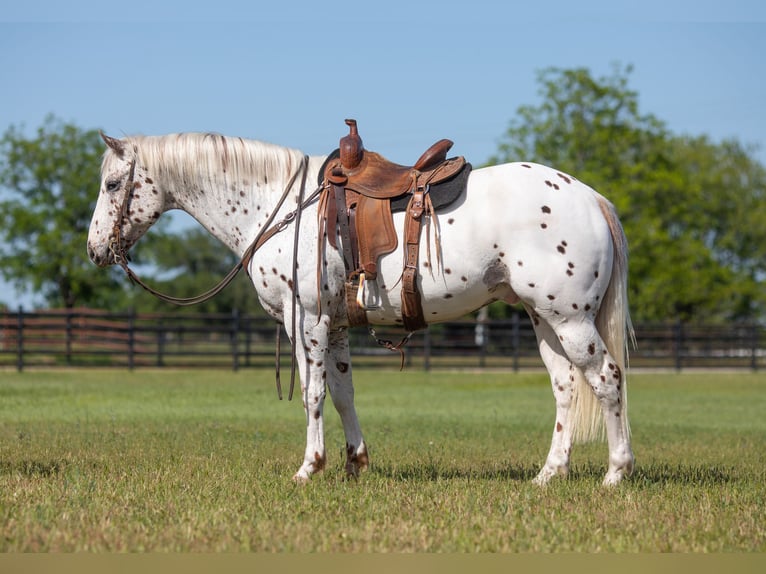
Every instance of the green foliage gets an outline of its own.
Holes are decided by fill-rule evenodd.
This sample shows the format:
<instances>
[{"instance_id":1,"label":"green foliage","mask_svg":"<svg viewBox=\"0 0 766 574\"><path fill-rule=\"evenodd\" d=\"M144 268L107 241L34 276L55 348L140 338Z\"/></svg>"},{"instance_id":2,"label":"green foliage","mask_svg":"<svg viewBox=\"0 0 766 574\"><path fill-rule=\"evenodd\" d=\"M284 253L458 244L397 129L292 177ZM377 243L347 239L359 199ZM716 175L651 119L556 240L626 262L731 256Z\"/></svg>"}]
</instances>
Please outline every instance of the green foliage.
<instances>
[{"instance_id":1,"label":"green foliage","mask_svg":"<svg viewBox=\"0 0 766 574\"><path fill-rule=\"evenodd\" d=\"M546 457L555 411L546 375L537 372L524 375L357 371L357 404L371 452L371 468L354 482L343 479L345 443L336 412L327 406L328 468L302 488L289 481L300 462L305 444L305 417L299 401L279 402L274 394L272 370L220 373L200 369L175 371L63 371L7 373L0 384L0 551L265 552L763 552L766 548L764 526L766 409L763 374L636 375L631 378L631 419L637 462L635 474L612 491L599 486L608 462L605 443L576 446L569 478L540 489L529 482Z\"/></svg>"},{"instance_id":2,"label":"green foliage","mask_svg":"<svg viewBox=\"0 0 766 574\"><path fill-rule=\"evenodd\" d=\"M541 103L536 106L522 106L508 128L498 153L489 163L524 160L538 161L568 172L597 189L614 203L620 213L631 248L630 294L633 319L640 321L695 320L716 321L762 318L766 310L764 279L766 275L766 211L763 207L766 190L766 169L752 157L752 152L733 140L714 143L704 136L694 137L672 135L660 119L640 113L637 93L629 88L630 67L615 66L610 77L594 79L587 69L547 69L539 75Z\"/></svg>"}]
</instances>

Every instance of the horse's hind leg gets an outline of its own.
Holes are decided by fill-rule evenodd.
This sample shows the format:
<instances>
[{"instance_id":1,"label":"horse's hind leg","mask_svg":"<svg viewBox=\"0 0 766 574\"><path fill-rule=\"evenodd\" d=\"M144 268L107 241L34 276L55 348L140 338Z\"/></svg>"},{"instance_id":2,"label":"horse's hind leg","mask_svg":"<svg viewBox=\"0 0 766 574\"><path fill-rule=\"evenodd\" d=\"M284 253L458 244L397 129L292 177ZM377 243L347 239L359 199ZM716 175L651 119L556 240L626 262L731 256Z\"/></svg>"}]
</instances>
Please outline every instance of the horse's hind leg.
<instances>
[{"instance_id":1,"label":"horse's hind leg","mask_svg":"<svg viewBox=\"0 0 766 574\"><path fill-rule=\"evenodd\" d=\"M351 363L347 331L333 331L329 332L328 364L326 368L327 380L332 401L341 418L346 442L346 475L351 476L358 476L359 472L366 469L368 465L368 455L366 445L364 441L354 404L354 391L352 379Z\"/></svg>"},{"instance_id":2,"label":"horse's hind leg","mask_svg":"<svg viewBox=\"0 0 766 574\"><path fill-rule=\"evenodd\" d=\"M534 480L535 484L546 485L555 475L567 476L571 452L573 432L570 411L573 393L574 377L572 364L566 356L556 335L549 325L532 311L527 309L533 321L541 357L549 373L553 392L556 403L556 416L550 449L543 467Z\"/></svg>"},{"instance_id":3,"label":"horse's hind leg","mask_svg":"<svg viewBox=\"0 0 766 574\"><path fill-rule=\"evenodd\" d=\"M594 323L586 318L569 318L571 319L555 324L553 328L567 356L581 371L601 404L606 427L609 450L609 467L604 481L604 485L615 485L632 472L634 459L630 444L626 407L623 403L625 379L624 374L618 363L610 354Z\"/></svg>"}]
</instances>

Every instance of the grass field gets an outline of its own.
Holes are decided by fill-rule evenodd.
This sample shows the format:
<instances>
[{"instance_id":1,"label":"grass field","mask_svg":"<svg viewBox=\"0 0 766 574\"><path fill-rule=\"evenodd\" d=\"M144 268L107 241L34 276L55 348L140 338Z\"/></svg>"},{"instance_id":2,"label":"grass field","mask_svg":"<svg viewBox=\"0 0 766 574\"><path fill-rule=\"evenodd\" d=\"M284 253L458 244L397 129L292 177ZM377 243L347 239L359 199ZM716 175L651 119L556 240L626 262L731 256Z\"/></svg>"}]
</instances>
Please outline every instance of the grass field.
<instances>
[{"instance_id":1,"label":"grass field","mask_svg":"<svg viewBox=\"0 0 766 574\"><path fill-rule=\"evenodd\" d=\"M608 457L605 443L577 446L570 478L541 489L529 484L546 455L553 423L553 400L544 374L371 372L356 371L357 406L371 452L371 469L355 482L342 478L344 441L338 417L327 401L328 469L305 487L290 482L303 454L305 421L299 402L277 401L272 371L254 371L90 370L0 373L0 551L237 551L630 552L766 552L766 374L633 374L630 380L630 412L637 466L634 476L615 490L600 488Z\"/></svg>"}]
</instances>

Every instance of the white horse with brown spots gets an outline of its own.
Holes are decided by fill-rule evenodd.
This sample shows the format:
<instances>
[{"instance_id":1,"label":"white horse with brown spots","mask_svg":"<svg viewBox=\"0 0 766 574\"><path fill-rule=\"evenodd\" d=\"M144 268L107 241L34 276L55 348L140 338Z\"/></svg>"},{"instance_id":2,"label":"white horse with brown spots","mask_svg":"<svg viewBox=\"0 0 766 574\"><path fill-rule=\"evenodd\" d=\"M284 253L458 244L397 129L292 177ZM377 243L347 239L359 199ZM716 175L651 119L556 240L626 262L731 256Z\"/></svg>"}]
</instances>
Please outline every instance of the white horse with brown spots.
<instances>
[{"instance_id":1,"label":"white horse with brown spots","mask_svg":"<svg viewBox=\"0 0 766 574\"><path fill-rule=\"evenodd\" d=\"M626 395L626 343L631 330L627 304L627 249L624 234L612 205L598 193L569 175L534 163L511 163L474 170L460 199L438 213L441 265L420 271L418 281L424 315L430 323L456 319L495 300L523 304L532 319L542 358L550 374L556 408L550 452L534 482L543 485L556 475L567 475L573 441L593 439L605 427L610 455L604 484L615 485L632 471L634 460L630 443ZM307 422L307 441L303 461L293 478L302 482L324 468L326 460L323 409L327 389L341 418L347 445L346 471L353 476L368 465L368 453L355 410L344 291L345 268L341 253L318 242L317 201L303 209L294 274L294 220L286 215L296 209L304 181L315 182L325 157L307 157L299 151L259 142L208 134L180 134L154 137L129 137L119 140L103 136L108 146L103 162L101 186L88 237L88 255L99 267L115 264L115 254L130 248L166 210L184 209L237 256L242 256L259 233L274 221L281 221L280 230L254 252L247 269L262 305L291 335L295 324L295 347ZM367 311L370 324L401 325L401 251L381 257L375 290L378 306ZM420 253L435 248L433 238L423 233ZM404 214L394 214L395 225L401 237ZM317 270L319 248L325 253ZM285 191L288 199L277 206Z\"/></svg>"}]
</instances>

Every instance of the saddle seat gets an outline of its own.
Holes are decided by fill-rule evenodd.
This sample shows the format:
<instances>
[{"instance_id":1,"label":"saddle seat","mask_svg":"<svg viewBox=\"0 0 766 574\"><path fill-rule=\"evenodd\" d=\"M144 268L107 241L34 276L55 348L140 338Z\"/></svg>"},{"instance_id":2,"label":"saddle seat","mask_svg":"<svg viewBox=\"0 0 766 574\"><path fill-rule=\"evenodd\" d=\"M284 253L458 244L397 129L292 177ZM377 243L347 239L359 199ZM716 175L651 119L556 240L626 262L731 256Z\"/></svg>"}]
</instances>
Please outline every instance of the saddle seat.
<instances>
[{"instance_id":1,"label":"saddle seat","mask_svg":"<svg viewBox=\"0 0 766 574\"><path fill-rule=\"evenodd\" d=\"M341 185L364 196L379 199L392 199L402 196L413 189L414 178L420 177L429 184L436 184L453 176L460 169L458 158L446 166L448 152L454 143L447 139L441 139L424 152L413 166L405 166L389 161L378 153L365 150L358 164L353 167L343 166L343 159L339 159L337 164L333 165L328 178L332 184Z\"/></svg>"}]
</instances>

